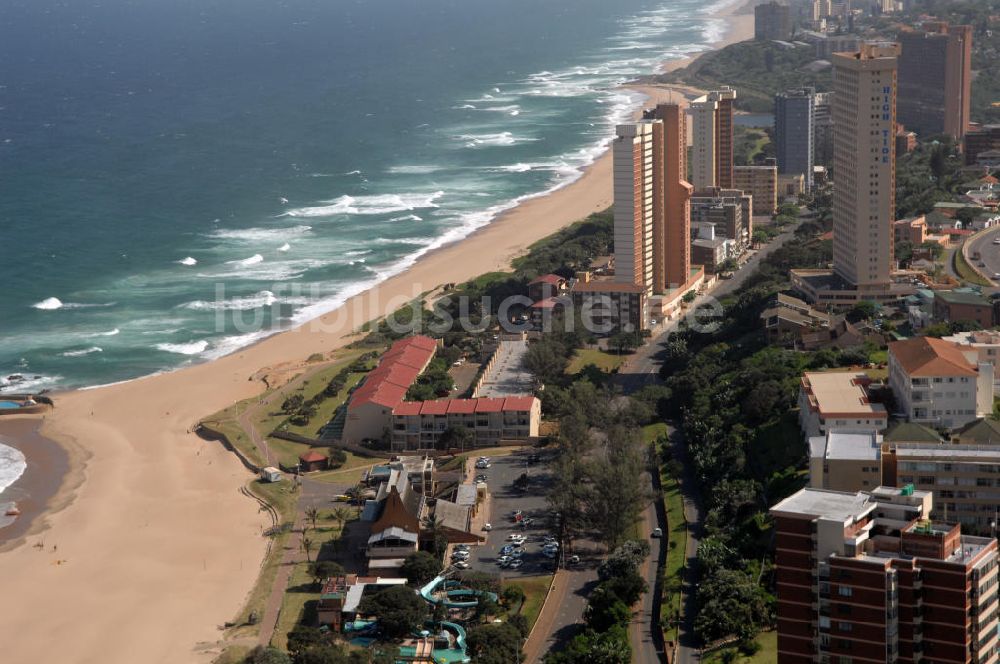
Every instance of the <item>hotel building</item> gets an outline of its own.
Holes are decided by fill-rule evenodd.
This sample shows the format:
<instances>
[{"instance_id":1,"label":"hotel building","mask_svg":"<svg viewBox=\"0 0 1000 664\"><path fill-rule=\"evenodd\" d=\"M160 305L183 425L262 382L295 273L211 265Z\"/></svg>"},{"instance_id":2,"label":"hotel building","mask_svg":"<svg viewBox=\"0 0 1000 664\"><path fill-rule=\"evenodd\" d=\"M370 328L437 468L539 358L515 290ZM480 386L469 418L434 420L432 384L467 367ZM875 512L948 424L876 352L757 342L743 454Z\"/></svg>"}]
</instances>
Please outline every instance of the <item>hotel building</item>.
<instances>
[{"instance_id":1,"label":"hotel building","mask_svg":"<svg viewBox=\"0 0 1000 664\"><path fill-rule=\"evenodd\" d=\"M658 233L662 226L663 177L659 177L659 166L662 162L663 140L663 123L655 120L643 120L618 126L612 146L613 166L615 275L617 281L641 285L650 295L654 290L654 232Z\"/></svg>"},{"instance_id":2,"label":"hotel building","mask_svg":"<svg viewBox=\"0 0 1000 664\"><path fill-rule=\"evenodd\" d=\"M926 22L919 30L905 29L897 35L903 49L899 59L899 121L908 128L924 136L946 134L961 142L968 129L970 118L971 80L972 26L960 25L951 26L946 22Z\"/></svg>"},{"instance_id":3,"label":"hotel building","mask_svg":"<svg viewBox=\"0 0 1000 664\"><path fill-rule=\"evenodd\" d=\"M854 493L805 488L770 509L774 522L779 664L823 662L878 664L892 662L951 662L971 664L997 663L997 540L963 535L960 526L929 521L933 495L908 486L900 489L885 487Z\"/></svg>"},{"instance_id":4,"label":"hotel building","mask_svg":"<svg viewBox=\"0 0 1000 664\"><path fill-rule=\"evenodd\" d=\"M858 300L893 300L902 293L893 292L891 281L893 258L893 224L895 217L895 180L896 74L899 45L892 43L864 43L856 53L837 53L833 55L835 93L833 103L835 185L833 195L833 274L820 270L792 270L792 283L811 300L836 305L846 306Z\"/></svg>"}]
</instances>

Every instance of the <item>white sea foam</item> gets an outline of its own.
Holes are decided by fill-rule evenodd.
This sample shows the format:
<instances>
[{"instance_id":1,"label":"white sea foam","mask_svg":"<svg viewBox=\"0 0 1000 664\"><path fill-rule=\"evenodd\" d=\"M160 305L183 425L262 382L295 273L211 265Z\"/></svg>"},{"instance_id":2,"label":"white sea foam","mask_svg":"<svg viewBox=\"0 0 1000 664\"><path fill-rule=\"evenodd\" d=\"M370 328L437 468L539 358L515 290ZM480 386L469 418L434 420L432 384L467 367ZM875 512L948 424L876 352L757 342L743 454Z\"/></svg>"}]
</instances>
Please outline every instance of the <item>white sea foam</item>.
<instances>
[{"instance_id":1,"label":"white sea foam","mask_svg":"<svg viewBox=\"0 0 1000 664\"><path fill-rule=\"evenodd\" d=\"M76 350L72 351L67 351L60 354L64 357L76 357L85 356L90 354L103 352L102 348L97 346L93 346L85 349Z\"/></svg>"},{"instance_id":2,"label":"white sea foam","mask_svg":"<svg viewBox=\"0 0 1000 664\"><path fill-rule=\"evenodd\" d=\"M41 310L54 310L62 308L64 305L57 297L50 297L32 305L33 308Z\"/></svg>"},{"instance_id":3,"label":"white sea foam","mask_svg":"<svg viewBox=\"0 0 1000 664\"><path fill-rule=\"evenodd\" d=\"M106 307L114 306L115 302L107 303L73 303L71 302L65 303L56 297L50 297L31 305L31 307L40 310L78 309Z\"/></svg>"},{"instance_id":4,"label":"white sea foam","mask_svg":"<svg viewBox=\"0 0 1000 664\"><path fill-rule=\"evenodd\" d=\"M421 221L423 220L420 216L413 214L396 217L392 218L388 221L392 222L407 221Z\"/></svg>"},{"instance_id":5,"label":"white sea foam","mask_svg":"<svg viewBox=\"0 0 1000 664\"><path fill-rule=\"evenodd\" d=\"M117 327L109 331L103 332L99 332L88 335L90 337L109 337L119 335L121 330Z\"/></svg>"},{"instance_id":6,"label":"white sea foam","mask_svg":"<svg viewBox=\"0 0 1000 664\"><path fill-rule=\"evenodd\" d=\"M172 343L161 343L154 346L159 350L166 352L184 355L197 355L205 351L208 347L208 341L204 340L200 340L195 342L174 344Z\"/></svg>"},{"instance_id":7,"label":"white sea foam","mask_svg":"<svg viewBox=\"0 0 1000 664\"><path fill-rule=\"evenodd\" d=\"M526 142L531 142L538 139L528 137L516 136L511 131L502 131L504 132L475 134L462 134L452 137L457 141L461 141L465 147L471 148L492 147L502 147L511 146Z\"/></svg>"},{"instance_id":8,"label":"white sea foam","mask_svg":"<svg viewBox=\"0 0 1000 664\"><path fill-rule=\"evenodd\" d=\"M284 243L282 246L278 247L277 251L282 252L286 252L290 250L291 246L289 243Z\"/></svg>"},{"instance_id":9,"label":"white sea foam","mask_svg":"<svg viewBox=\"0 0 1000 664\"><path fill-rule=\"evenodd\" d=\"M25 455L18 450L12 447L0 443L0 495L8 487L12 485L24 472L27 466Z\"/></svg>"},{"instance_id":10,"label":"white sea foam","mask_svg":"<svg viewBox=\"0 0 1000 664\"><path fill-rule=\"evenodd\" d=\"M291 237L299 237L310 233L313 227L306 225L300 225L292 227L276 228L265 228L261 227L244 229L220 229L208 234L208 237L215 239L232 240L251 243L262 242L272 242Z\"/></svg>"},{"instance_id":11,"label":"white sea foam","mask_svg":"<svg viewBox=\"0 0 1000 664\"><path fill-rule=\"evenodd\" d=\"M194 258L189 256L184 258L177 261L177 263L185 266L192 266L196 265L198 261Z\"/></svg>"},{"instance_id":12,"label":"white sea foam","mask_svg":"<svg viewBox=\"0 0 1000 664\"><path fill-rule=\"evenodd\" d=\"M181 305L183 308L200 311L237 310L250 310L275 304L279 300L272 291L264 290L252 295L215 301L198 300Z\"/></svg>"},{"instance_id":13,"label":"white sea foam","mask_svg":"<svg viewBox=\"0 0 1000 664\"><path fill-rule=\"evenodd\" d=\"M344 256L352 257L355 256L363 256L372 253L372 249L360 249L358 250L352 250L344 252Z\"/></svg>"},{"instance_id":14,"label":"white sea foam","mask_svg":"<svg viewBox=\"0 0 1000 664\"><path fill-rule=\"evenodd\" d=\"M428 165L401 165L393 166L387 169L388 172L394 174L428 174L445 170L450 170L452 167L426 164Z\"/></svg>"},{"instance_id":15,"label":"white sea foam","mask_svg":"<svg viewBox=\"0 0 1000 664\"><path fill-rule=\"evenodd\" d=\"M58 375L51 376L28 373L20 366L17 372L9 374L5 371L3 376L0 376L0 393L36 393L45 389L51 388L59 384L64 378ZM21 379L10 380L10 375L22 375Z\"/></svg>"},{"instance_id":16,"label":"white sea foam","mask_svg":"<svg viewBox=\"0 0 1000 664\"><path fill-rule=\"evenodd\" d=\"M339 215L374 215L438 207L436 201L444 195L443 190L430 193L413 193L360 196L345 195L330 201L324 201L325 205L299 208L288 211L285 215L293 217L327 217Z\"/></svg>"},{"instance_id":17,"label":"white sea foam","mask_svg":"<svg viewBox=\"0 0 1000 664\"><path fill-rule=\"evenodd\" d=\"M265 260L261 254L256 254L248 258L240 260L227 261L227 264L230 264L244 266L250 266L258 264L263 262Z\"/></svg>"}]
</instances>

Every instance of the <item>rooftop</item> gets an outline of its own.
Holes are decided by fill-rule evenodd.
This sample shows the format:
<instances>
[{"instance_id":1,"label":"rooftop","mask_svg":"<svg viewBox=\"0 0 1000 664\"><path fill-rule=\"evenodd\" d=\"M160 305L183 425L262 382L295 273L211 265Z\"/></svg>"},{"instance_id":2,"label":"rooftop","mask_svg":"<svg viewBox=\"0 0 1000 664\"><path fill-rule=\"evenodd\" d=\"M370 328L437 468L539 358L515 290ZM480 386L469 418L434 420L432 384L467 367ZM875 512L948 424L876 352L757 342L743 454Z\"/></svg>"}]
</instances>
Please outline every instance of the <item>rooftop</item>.
<instances>
[{"instance_id":1,"label":"rooftop","mask_svg":"<svg viewBox=\"0 0 1000 664\"><path fill-rule=\"evenodd\" d=\"M892 342L888 344L890 363L894 359L910 377L965 376L976 376L977 372L975 368L965 356L958 344L930 337L916 337L904 341Z\"/></svg>"},{"instance_id":2,"label":"rooftop","mask_svg":"<svg viewBox=\"0 0 1000 664\"><path fill-rule=\"evenodd\" d=\"M882 440L882 436L874 432L862 431L843 431L833 430L827 432L826 436L818 436L810 438L811 456L837 460L875 460L879 458Z\"/></svg>"},{"instance_id":3,"label":"rooftop","mask_svg":"<svg viewBox=\"0 0 1000 664\"><path fill-rule=\"evenodd\" d=\"M949 304L962 304L989 307L989 303L983 296L975 292L954 290L950 291L938 291L935 297L939 300Z\"/></svg>"},{"instance_id":4,"label":"rooftop","mask_svg":"<svg viewBox=\"0 0 1000 664\"><path fill-rule=\"evenodd\" d=\"M888 418L887 411L882 404L870 403L864 387L870 381L865 373L834 371L830 372L806 372L803 377L803 386L809 392L811 404L824 416L849 415L853 417L878 418Z\"/></svg>"},{"instance_id":5,"label":"rooftop","mask_svg":"<svg viewBox=\"0 0 1000 664\"><path fill-rule=\"evenodd\" d=\"M827 519L846 522L856 519L875 507L875 503L868 494L862 492L852 493L810 488L804 488L772 507L770 512Z\"/></svg>"}]
</instances>

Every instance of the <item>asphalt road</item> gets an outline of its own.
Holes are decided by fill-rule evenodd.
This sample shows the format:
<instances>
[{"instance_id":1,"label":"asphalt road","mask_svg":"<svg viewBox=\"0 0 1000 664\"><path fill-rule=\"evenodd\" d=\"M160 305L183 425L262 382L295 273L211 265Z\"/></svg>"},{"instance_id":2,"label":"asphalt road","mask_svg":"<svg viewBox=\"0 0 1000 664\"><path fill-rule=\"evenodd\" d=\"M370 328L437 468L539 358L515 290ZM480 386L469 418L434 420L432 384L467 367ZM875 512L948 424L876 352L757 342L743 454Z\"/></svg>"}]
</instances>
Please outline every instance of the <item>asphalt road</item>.
<instances>
[{"instance_id":1,"label":"asphalt road","mask_svg":"<svg viewBox=\"0 0 1000 664\"><path fill-rule=\"evenodd\" d=\"M993 245L993 240L999 237L1000 227L996 227L969 241L969 253L970 261L996 283L1000 282L1000 276L993 278L1000 274L1000 245ZM978 250L982 258L978 261L971 258ZM981 261L984 265L978 265Z\"/></svg>"}]
</instances>

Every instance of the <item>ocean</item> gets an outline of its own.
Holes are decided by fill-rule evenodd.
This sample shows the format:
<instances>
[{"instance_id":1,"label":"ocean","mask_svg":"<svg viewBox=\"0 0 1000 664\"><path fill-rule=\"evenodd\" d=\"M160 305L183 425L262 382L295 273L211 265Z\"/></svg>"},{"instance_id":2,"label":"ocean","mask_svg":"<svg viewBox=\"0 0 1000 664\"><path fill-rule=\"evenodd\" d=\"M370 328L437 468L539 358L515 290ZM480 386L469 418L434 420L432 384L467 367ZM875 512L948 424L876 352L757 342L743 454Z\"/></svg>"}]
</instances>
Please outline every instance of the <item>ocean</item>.
<instances>
[{"instance_id":1,"label":"ocean","mask_svg":"<svg viewBox=\"0 0 1000 664\"><path fill-rule=\"evenodd\" d=\"M659 62L704 50L725 28L713 14L733 0L713 5L696 0L420 0L212 0L55 2L48 0L6 0L0 11L0 389L28 391L107 384L218 357L335 307L349 296L402 270L435 247L461 238L521 201L567 185L605 149L614 127L636 108L642 97L616 87L628 79L655 71Z\"/></svg>"}]
</instances>

